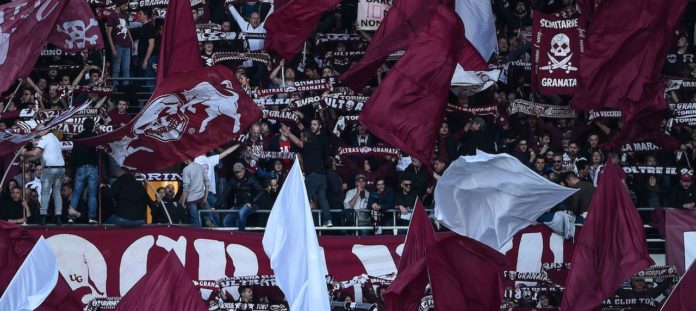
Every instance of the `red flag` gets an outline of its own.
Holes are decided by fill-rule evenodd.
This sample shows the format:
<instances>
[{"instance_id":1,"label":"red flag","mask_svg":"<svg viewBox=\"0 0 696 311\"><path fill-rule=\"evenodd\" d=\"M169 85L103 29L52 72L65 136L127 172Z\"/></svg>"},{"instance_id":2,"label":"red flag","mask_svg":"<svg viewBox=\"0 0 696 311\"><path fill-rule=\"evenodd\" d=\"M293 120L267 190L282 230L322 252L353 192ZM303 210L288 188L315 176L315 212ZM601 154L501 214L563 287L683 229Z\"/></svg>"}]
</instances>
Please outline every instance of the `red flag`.
<instances>
[{"instance_id":1,"label":"red flag","mask_svg":"<svg viewBox=\"0 0 696 311\"><path fill-rule=\"evenodd\" d=\"M426 251L426 247L433 244L436 240L434 231L426 213L423 207L422 202L418 199L414 208L405 243L399 266L397 277L384 293L383 296L387 309L392 311L401 310L415 310L424 294L425 288L428 282L428 276L425 259Z\"/></svg>"},{"instance_id":2,"label":"red flag","mask_svg":"<svg viewBox=\"0 0 696 311\"><path fill-rule=\"evenodd\" d=\"M48 41L64 51L71 52L77 52L91 48L104 48L102 35L97 20L88 4L85 0L68 0L56 23L56 26L48 38Z\"/></svg>"},{"instance_id":3,"label":"red flag","mask_svg":"<svg viewBox=\"0 0 696 311\"><path fill-rule=\"evenodd\" d=\"M170 252L154 270L148 273L133 286L120 301L117 306L116 310L151 310L174 311L178 310L185 311L199 310L203 311L208 309L199 292L195 287L191 278L187 274L182 264L174 252Z\"/></svg>"},{"instance_id":4,"label":"red flag","mask_svg":"<svg viewBox=\"0 0 696 311\"><path fill-rule=\"evenodd\" d=\"M94 146L103 146L119 165L141 171L154 171L164 169L188 159L192 159L236 138L261 117L261 111L244 91L232 71L223 66L213 66L175 74L164 80L156 89L147 105L131 122L115 131L98 136L82 140L86 144Z\"/></svg>"},{"instance_id":5,"label":"red flag","mask_svg":"<svg viewBox=\"0 0 696 311\"><path fill-rule=\"evenodd\" d=\"M677 311L690 310L696 303L696 295L693 294L696 292L696 266L692 263L688 270L677 284L671 294L667 298L660 310L663 311Z\"/></svg>"},{"instance_id":6,"label":"red flag","mask_svg":"<svg viewBox=\"0 0 696 311\"><path fill-rule=\"evenodd\" d=\"M428 168L433 152L435 138L443 120L452 76L458 59L462 53L472 47L465 44L463 23L451 7L444 5L439 5L430 21L428 28L421 32L406 53L397 63L367 102L358 120L368 127L370 131L389 145L399 148L405 153L420 160Z\"/></svg>"},{"instance_id":7,"label":"red flag","mask_svg":"<svg viewBox=\"0 0 696 311\"><path fill-rule=\"evenodd\" d=\"M277 7L274 13L268 16L264 24L264 26L267 32L263 48L274 52L287 61L291 61L300 50L311 33L315 31L316 27L319 22L322 15L325 11L341 2L340 0L325 0L321 1L307 0L291 0L281 7Z\"/></svg>"},{"instance_id":8,"label":"red flag","mask_svg":"<svg viewBox=\"0 0 696 311\"><path fill-rule=\"evenodd\" d=\"M503 295L503 286L502 271L507 262L504 255L482 243L463 236L456 235L444 239L427 248L427 266L431 284L434 304L437 310L448 311L489 310L499 310Z\"/></svg>"},{"instance_id":9,"label":"red flag","mask_svg":"<svg viewBox=\"0 0 696 311\"><path fill-rule=\"evenodd\" d=\"M625 142L636 139L638 135L656 133L667 106L664 96L664 85L660 77L666 54L672 41L674 31L687 4L686 0L624 0L620 1L582 1L582 7L586 9L584 18L590 21L587 33L586 48L580 59L579 70L579 84L571 103L573 108L584 110L619 109L623 111L623 130L612 139L612 145L617 146Z\"/></svg>"},{"instance_id":10,"label":"red flag","mask_svg":"<svg viewBox=\"0 0 696 311\"><path fill-rule=\"evenodd\" d=\"M567 280L561 308L567 310L593 310L614 293L621 283L636 273L654 264L653 260L649 256L642 221L619 175L619 167L609 161L606 166L602 175L590 206L589 213L582 230L577 240L570 270Z\"/></svg>"},{"instance_id":11,"label":"red flag","mask_svg":"<svg viewBox=\"0 0 696 311\"><path fill-rule=\"evenodd\" d=\"M170 0L167 9L167 15L163 30L157 72L157 86L163 83L164 79L176 73L191 71L198 69L203 68L200 56L199 46L196 33L194 21L191 12L191 6L189 1L185 0Z\"/></svg>"},{"instance_id":12,"label":"red flag","mask_svg":"<svg viewBox=\"0 0 696 311\"><path fill-rule=\"evenodd\" d=\"M3 74L0 80L0 91L7 90L17 79L28 76L40 54L43 47L49 38L58 46L69 51L78 51L85 48L103 46L101 35L97 26L88 27L95 18L90 9L84 11L86 4L83 0L50 0L46 1L32 0L17 0L0 6L0 60L0 70ZM84 28L80 28L80 21L87 21ZM56 26L57 21L62 22Z\"/></svg>"}]
</instances>

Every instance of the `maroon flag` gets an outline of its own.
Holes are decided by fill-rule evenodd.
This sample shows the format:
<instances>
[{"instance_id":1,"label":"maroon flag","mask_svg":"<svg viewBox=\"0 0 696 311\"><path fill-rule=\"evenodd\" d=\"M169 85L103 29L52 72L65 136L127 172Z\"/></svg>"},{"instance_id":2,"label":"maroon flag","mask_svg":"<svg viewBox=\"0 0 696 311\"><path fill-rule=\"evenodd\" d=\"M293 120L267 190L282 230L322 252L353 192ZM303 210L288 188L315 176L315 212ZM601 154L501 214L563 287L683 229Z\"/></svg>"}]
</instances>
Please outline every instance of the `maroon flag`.
<instances>
[{"instance_id":1,"label":"maroon flag","mask_svg":"<svg viewBox=\"0 0 696 311\"><path fill-rule=\"evenodd\" d=\"M424 209L421 201L417 199L409 227L403 251L400 261L397 276L394 282L388 287L383 296L387 309L391 311L402 310L415 310L424 294L425 288L428 282L428 276L425 259L426 253L426 247L433 244L436 240L435 233Z\"/></svg>"},{"instance_id":2,"label":"maroon flag","mask_svg":"<svg viewBox=\"0 0 696 311\"><path fill-rule=\"evenodd\" d=\"M490 310L499 310L503 295L503 283L502 274L506 261L505 256L484 244L472 239L462 236L456 235L444 239L427 248L427 267L431 285L434 304L438 310L449 311Z\"/></svg>"},{"instance_id":3,"label":"maroon flag","mask_svg":"<svg viewBox=\"0 0 696 311\"><path fill-rule=\"evenodd\" d=\"M365 53L358 63L350 67L349 70L342 74L339 79L346 85L354 90L359 91L366 83L390 54L409 47L420 31L428 26L437 5L443 1L398 0L397 0L389 10L380 25L373 37Z\"/></svg>"},{"instance_id":4,"label":"maroon flag","mask_svg":"<svg viewBox=\"0 0 696 311\"><path fill-rule=\"evenodd\" d=\"M195 26L191 12L191 5L189 1L185 0L170 0L167 9L167 16L163 30L157 72L157 86L163 83L164 79L175 73L190 71L203 68L200 56L199 46L196 33Z\"/></svg>"},{"instance_id":5,"label":"maroon flag","mask_svg":"<svg viewBox=\"0 0 696 311\"><path fill-rule=\"evenodd\" d=\"M48 37L48 41L64 51L71 52L77 52L91 48L104 48L102 35L97 20L88 4L86 0L67 0L67 4L61 13L57 21L54 29Z\"/></svg>"},{"instance_id":6,"label":"maroon flag","mask_svg":"<svg viewBox=\"0 0 696 311\"><path fill-rule=\"evenodd\" d=\"M578 66L583 47L582 39L579 34L578 17L562 17L535 11L533 15L534 19L532 26L533 43L532 76L532 84L533 90L546 94L572 94L577 86L578 74Z\"/></svg>"},{"instance_id":7,"label":"maroon flag","mask_svg":"<svg viewBox=\"0 0 696 311\"><path fill-rule=\"evenodd\" d=\"M154 171L164 169L188 159L192 159L236 138L261 117L261 111L240 86L233 72L223 66L213 66L175 74L164 80L156 89L147 105L131 122L115 131L83 140L86 145L103 146L119 165L141 171Z\"/></svg>"},{"instance_id":8,"label":"maroon flag","mask_svg":"<svg viewBox=\"0 0 696 311\"><path fill-rule=\"evenodd\" d=\"M670 208L665 210L665 245L666 261L667 265L674 265L678 273L683 274L686 270L696 254L696 226L696 215L693 211L687 210Z\"/></svg>"},{"instance_id":9,"label":"maroon flag","mask_svg":"<svg viewBox=\"0 0 696 311\"><path fill-rule=\"evenodd\" d=\"M179 311L204 311L208 309L202 298L199 290L194 287L192 279L187 274L183 266L177 256L174 252L169 252L166 256L156 268L148 273L133 286L120 301L117 306L116 310L146 310Z\"/></svg>"},{"instance_id":10,"label":"maroon flag","mask_svg":"<svg viewBox=\"0 0 696 311\"><path fill-rule=\"evenodd\" d=\"M584 110L618 109L623 111L623 128L612 140L610 146L618 146L624 142L635 139L639 135L656 133L667 106L664 96L664 84L660 79L660 73L664 64L665 56L671 44L674 31L687 4L687 0L649 0L593 1L585 0L580 4L585 10L583 19L590 21L587 32L586 48L580 59L578 87L571 102L573 108Z\"/></svg>"},{"instance_id":11,"label":"maroon flag","mask_svg":"<svg viewBox=\"0 0 696 311\"><path fill-rule=\"evenodd\" d=\"M359 120L368 127L370 131L389 145L399 148L407 154L420 160L426 167L430 164L437 132L443 120L452 76L458 59L463 52L470 48L464 39L463 23L451 7L439 4L427 29L421 32L406 53L397 63L367 102Z\"/></svg>"},{"instance_id":12,"label":"maroon flag","mask_svg":"<svg viewBox=\"0 0 696 311\"><path fill-rule=\"evenodd\" d=\"M566 283L566 289L563 296L562 309L567 310L593 310L601 305L602 301L610 297L623 282L636 273L654 264L648 253L642 221L619 175L620 168L613 163L608 162L599 181L598 186L591 203L588 216L577 240L570 270Z\"/></svg>"},{"instance_id":13,"label":"maroon flag","mask_svg":"<svg viewBox=\"0 0 696 311\"><path fill-rule=\"evenodd\" d=\"M93 24L94 16L90 10L84 11L86 4L83 0L18 0L0 6L0 61L0 70L3 74L0 80L0 91L6 90L19 78L26 77L31 71L43 47L49 38L57 46L70 51L78 51L85 48L103 46L101 35L97 26Z\"/></svg>"},{"instance_id":14,"label":"maroon flag","mask_svg":"<svg viewBox=\"0 0 696 311\"><path fill-rule=\"evenodd\" d=\"M341 2L340 0L325 0L321 1L307 0L291 0L275 10L273 14L269 15L264 24L264 26L267 32L264 45L264 49L269 50L274 52L287 61L291 61L300 50L311 33L315 31L316 27L319 22L322 15L325 11Z\"/></svg>"},{"instance_id":15,"label":"maroon flag","mask_svg":"<svg viewBox=\"0 0 696 311\"><path fill-rule=\"evenodd\" d=\"M696 285L696 268L694 264L692 264L686 273L677 284L671 294L667 298L660 310L663 311L677 311L690 310L696 303Z\"/></svg>"}]
</instances>

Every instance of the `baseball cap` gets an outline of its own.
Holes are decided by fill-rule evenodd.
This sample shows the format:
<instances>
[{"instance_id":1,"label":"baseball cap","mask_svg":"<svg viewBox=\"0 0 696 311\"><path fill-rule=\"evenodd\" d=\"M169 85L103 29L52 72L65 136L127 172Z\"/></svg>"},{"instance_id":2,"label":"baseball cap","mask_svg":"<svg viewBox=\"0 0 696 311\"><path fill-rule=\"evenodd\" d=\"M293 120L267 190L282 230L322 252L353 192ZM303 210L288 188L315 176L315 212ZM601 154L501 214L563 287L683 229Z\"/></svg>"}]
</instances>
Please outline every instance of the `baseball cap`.
<instances>
[{"instance_id":1,"label":"baseball cap","mask_svg":"<svg viewBox=\"0 0 696 311\"><path fill-rule=\"evenodd\" d=\"M233 171L236 172L243 171L244 169L244 165L242 163L238 162L233 165Z\"/></svg>"},{"instance_id":2,"label":"baseball cap","mask_svg":"<svg viewBox=\"0 0 696 311\"><path fill-rule=\"evenodd\" d=\"M360 179L366 180L367 179L365 175L363 174L357 174L355 178L355 181L358 181Z\"/></svg>"}]
</instances>

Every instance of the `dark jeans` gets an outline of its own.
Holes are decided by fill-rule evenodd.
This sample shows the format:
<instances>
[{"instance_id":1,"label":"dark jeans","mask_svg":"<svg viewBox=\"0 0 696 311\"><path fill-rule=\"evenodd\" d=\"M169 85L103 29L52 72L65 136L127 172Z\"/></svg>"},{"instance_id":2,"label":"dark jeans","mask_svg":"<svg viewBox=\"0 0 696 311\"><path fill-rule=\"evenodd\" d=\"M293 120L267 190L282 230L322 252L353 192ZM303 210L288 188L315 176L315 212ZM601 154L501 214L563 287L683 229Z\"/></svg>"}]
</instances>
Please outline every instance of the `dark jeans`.
<instances>
[{"instance_id":1,"label":"dark jeans","mask_svg":"<svg viewBox=\"0 0 696 311\"><path fill-rule=\"evenodd\" d=\"M250 207L246 205L242 205L244 206L238 207L232 209L237 212L228 213L225 217L223 221L223 226L227 227L238 226L240 231L245 231L246 222L249 215L253 214L257 209L256 207Z\"/></svg>"},{"instance_id":2,"label":"dark jeans","mask_svg":"<svg viewBox=\"0 0 696 311\"><path fill-rule=\"evenodd\" d=\"M113 215L107 219L105 223L108 224L114 224L118 226L125 227L135 227L146 224L146 220L132 220L120 217L116 215Z\"/></svg>"},{"instance_id":3,"label":"dark jeans","mask_svg":"<svg viewBox=\"0 0 696 311\"><path fill-rule=\"evenodd\" d=\"M322 225L331 219L330 209L326 194L327 182L326 175L314 173L309 173L305 178L305 184L307 192L309 197L314 196L317 204L320 208L322 212L321 214L322 218Z\"/></svg>"}]
</instances>

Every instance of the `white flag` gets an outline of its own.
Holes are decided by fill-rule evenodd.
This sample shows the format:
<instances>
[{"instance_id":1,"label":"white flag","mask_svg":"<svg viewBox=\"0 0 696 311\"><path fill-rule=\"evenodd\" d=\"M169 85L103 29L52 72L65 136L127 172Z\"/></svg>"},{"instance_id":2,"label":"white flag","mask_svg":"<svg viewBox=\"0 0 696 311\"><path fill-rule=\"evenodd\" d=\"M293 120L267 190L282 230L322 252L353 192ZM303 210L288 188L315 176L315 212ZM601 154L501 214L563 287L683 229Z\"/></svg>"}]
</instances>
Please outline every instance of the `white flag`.
<instances>
[{"instance_id":1,"label":"white flag","mask_svg":"<svg viewBox=\"0 0 696 311\"><path fill-rule=\"evenodd\" d=\"M477 150L477 155L461 157L452 163L439 180L435 190L435 203L434 214L437 220L445 226L458 234L472 238L498 250L520 230L528 226L547 210L573 194L576 190L556 184L539 175L508 154L488 154Z\"/></svg>"},{"instance_id":2,"label":"white flag","mask_svg":"<svg viewBox=\"0 0 696 311\"><path fill-rule=\"evenodd\" d=\"M491 1L477 0L456 0L455 9L457 13L463 21L465 28L465 35L468 40L476 49L485 61L488 61L497 48L497 40L495 24L492 8Z\"/></svg>"},{"instance_id":3,"label":"white flag","mask_svg":"<svg viewBox=\"0 0 696 311\"><path fill-rule=\"evenodd\" d=\"M296 160L282 187L269 216L263 239L263 248L270 260L271 266L275 273L276 282L285 295L291 310L296 311L330 311L329 298L325 276L326 275L325 260L318 243L307 194L298 160Z\"/></svg>"},{"instance_id":4,"label":"white flag","mask_svg":"<svg viewBox=\"0 0 696 311\"><path fill-rule=\"evenodd\" d=\"M0 310L33 310L40 306L53 290L57 283L59 275L58 267L55 256L42 235L35 245L12 279L4 293L0 299Z\"/></svg>"}]
</instances>

